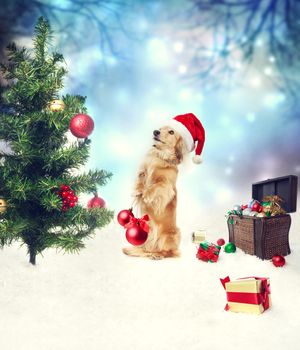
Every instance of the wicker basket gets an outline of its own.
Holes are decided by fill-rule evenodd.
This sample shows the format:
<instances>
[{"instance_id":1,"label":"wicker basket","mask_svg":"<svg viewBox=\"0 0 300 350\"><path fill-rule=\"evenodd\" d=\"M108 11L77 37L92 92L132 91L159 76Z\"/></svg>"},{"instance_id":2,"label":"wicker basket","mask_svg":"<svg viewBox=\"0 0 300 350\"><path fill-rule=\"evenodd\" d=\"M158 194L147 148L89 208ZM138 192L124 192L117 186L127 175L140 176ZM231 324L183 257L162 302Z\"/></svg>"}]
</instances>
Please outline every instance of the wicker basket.
<instances>
[{"instance_id":1,"label":"wicker basket","mask_svg":"<svg viewBox=\"0 0 300 350\"><path fill-rule=\"evenodd\" d=\"M233 215L229 217L228 223L229 237L229 241L234 243L238 247L247 253L253 255L255 255L262 259L271 259L275 254L286 255L290 254L289 237L289 231L291 223L291 216L287 214L273 217L261 217L243 216L241 217Z\"/></svg>"}]
</instances>

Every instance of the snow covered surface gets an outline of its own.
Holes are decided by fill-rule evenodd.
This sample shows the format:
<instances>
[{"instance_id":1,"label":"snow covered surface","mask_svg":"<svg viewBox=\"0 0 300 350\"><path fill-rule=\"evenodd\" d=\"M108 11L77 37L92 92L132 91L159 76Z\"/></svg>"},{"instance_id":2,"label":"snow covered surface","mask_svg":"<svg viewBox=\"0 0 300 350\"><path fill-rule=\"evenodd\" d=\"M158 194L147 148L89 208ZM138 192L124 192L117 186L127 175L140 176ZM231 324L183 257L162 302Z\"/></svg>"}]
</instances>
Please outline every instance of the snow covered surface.
<instances>
[{"instance_id":1,"label":"snow covered surface","mask_svg":"<svg viewBox=\"0 0 300 350\"><path fill-rule=\"evenodd\" d=\"M87 248L78 255L65 255L49 249L42 257L38 257L37 266L33 267L27 262L26 249L16 244L0 251L0 350L101 349L105 350L134 349L152 350L236 349L295 349L300 342L300 318L299 314L300 278L300 223L299 214L293 214L290 238L292 254L286 257L287 264L282 268L276 268L268 261L262 261L239 250L234 255L222 252L217 263L205 263L195 258L196 248L190 241L191 223L180 222L183 237L181 246L182 258L157 261L127 257L121 253L121 248L126 245L123 229L114 223L98 233L95 239L87 242ZM270 276L273 307L261 315L239 314L224 311L225 292L218 278L228 276L232 279L249 276ZM218 237L228 237L225 220L216 223L207 229L207 238L214 243Z\"/></svg>"}]
</instances>

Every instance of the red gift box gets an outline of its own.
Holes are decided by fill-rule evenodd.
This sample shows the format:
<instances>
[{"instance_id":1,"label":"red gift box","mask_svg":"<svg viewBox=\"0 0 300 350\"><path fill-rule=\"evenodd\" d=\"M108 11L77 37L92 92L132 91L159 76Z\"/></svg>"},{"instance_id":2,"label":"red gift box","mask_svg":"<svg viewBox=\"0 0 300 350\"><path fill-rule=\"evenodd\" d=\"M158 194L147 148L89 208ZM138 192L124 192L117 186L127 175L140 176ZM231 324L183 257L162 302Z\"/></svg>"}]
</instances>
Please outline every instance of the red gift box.
<instances>
[{"instance_id":1,"label":"red gift box","mask_svg":"<svg viewBox=\"0 0 300 350\"><path fill-rule=\"evenodd\" d=\"M200 260L207 262L217 262L217 260L218 260L221 247L212 243L206 241L201 243L200 243L196 257Z\"/></svg>"},{"instance_id":2,"label":"red gift box","mask_svg":"<svg viewBox=\"0 0 300 350\"><path fill-rule=\"evenodd\" d=\"M270 282L269 278L261 277L251 277L241 278L234 281L231 281L228 275L225 279L220 279L223 286L226 291L227 303L225 309L227 311L229 310L235 312L242 312L260 314L269 308L271 304L270 287Z\"/></svg>"}]
</instances>

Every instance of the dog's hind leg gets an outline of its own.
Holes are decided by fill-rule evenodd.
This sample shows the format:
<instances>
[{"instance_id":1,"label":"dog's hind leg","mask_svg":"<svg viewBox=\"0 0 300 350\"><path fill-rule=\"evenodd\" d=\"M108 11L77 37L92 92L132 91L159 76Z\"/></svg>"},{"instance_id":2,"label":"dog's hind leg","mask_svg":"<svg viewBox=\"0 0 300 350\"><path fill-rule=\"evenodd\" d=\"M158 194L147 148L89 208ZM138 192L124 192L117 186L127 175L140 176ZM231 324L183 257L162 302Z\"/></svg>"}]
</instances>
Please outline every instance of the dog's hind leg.
<instances>
[{"instance_id":1,"label":"dog's hind leg","mask_svg":"<svg viewBox=\"0 0 300 350\"><path fill-rule=\"evenodd\" d=\"M123 253L130 256L138 257L142 257L147 256L147 254L142 247L127 247L122 249Z\"/></svg>"},{"instance_id":2,"label":"dog's hind leg","mask_svg":"<svg viewBox=\"0 0 300 350\"><path fill-rule=\"evenodd\" d=\"M161 252L154 252L146 251L141 247L127 247L122 249L123 253L129 256L138 257L142 257L149 258L155 260L159 260L164 258L165 256L166 255L159 253Z\"/></svg>"}]
</instances>

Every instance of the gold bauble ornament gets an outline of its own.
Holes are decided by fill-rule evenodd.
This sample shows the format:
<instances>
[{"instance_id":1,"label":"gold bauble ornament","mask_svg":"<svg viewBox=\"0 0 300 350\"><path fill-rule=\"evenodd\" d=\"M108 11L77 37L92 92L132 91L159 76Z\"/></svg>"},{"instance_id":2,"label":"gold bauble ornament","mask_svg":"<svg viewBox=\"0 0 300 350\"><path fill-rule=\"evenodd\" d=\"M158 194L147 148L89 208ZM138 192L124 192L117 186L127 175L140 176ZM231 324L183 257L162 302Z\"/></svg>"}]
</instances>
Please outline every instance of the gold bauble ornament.
<instances>
[{"instance_id":1,"label":"gold bauble ornament","mask_svg":"<svg viewBox=\"0 0 300 350\"><path fill-rule=\"evenodd\" d=\"M65 105L63 101L58 99L56 100L51 101L49 105L49 109L53 112L63 111L65 107Z\"/></svg>"},{"instance_id":2,"label":"gold bauble ornament","mask_svg":"<svg viewBox=\"0 0 300 350\"><path fill-rule=\"evenodd\" d=\"M7 209L7 203L5 199L4 198L0 198L0 213L4 213Z\"/></svg>"}]
</instances>

